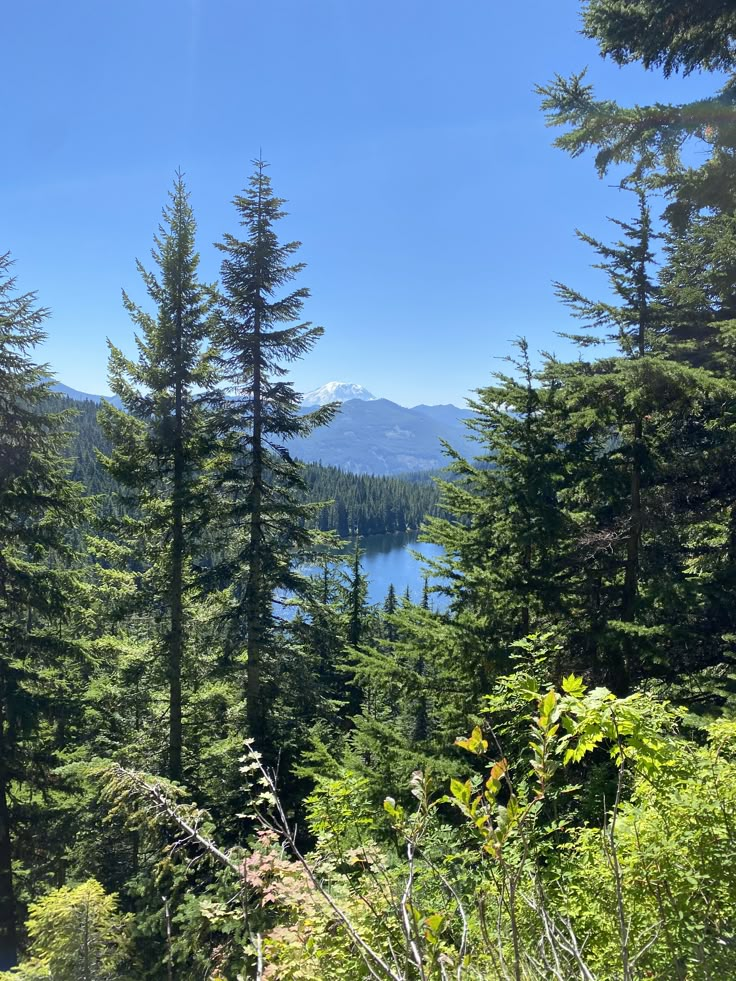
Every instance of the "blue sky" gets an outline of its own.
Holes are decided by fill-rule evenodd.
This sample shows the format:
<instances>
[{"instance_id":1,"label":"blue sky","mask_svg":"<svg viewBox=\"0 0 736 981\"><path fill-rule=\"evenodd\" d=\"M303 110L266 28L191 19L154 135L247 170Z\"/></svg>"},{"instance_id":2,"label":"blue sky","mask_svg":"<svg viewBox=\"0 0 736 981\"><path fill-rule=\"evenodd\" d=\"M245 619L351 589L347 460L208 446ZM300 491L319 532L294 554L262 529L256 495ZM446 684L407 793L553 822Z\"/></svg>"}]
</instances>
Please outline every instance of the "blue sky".
<instances>
[{"instance_id":1,"label":"blue sky","mask_svg":"<svg viewBox=\"0 0 736 981\"><path fill-rule=\"evenodd\" d=\"M599 95L625 102L681 101L714 91L714 78L665 79L632 66L622 70L600 58L594 45L580 36L577 0L528 0L523 5L477 0L127 0L121 2L36 0L10 4L4 13L4 149L0 159L0 250L14 253L19 288L34 289L52 313L42 354L63 382L85 391L106 392L106 337L133 353L133 332L120 300L121 288L143 301L134 259L146 260L176 167L184 170L197 220L204 278L216 278L219 257L211 244L236 226L231 197L243 187L261 147L277 192L290 202L282 234L303 241L301 258L309 264L299 282L313 291L306 314L327 329L322 341L291 375L301 391L334 379L357 382L402 404L456 402L487 382L516 335L525 334L533 348L568 352L554 333L569 323L550 286L557 279L596 293L603 286L586 247L574 240L575 227L606 237L605 216L626 214L627 197L596 177L590 158L572 160L552 148L533 87L587 66Z\"/></svg>"}]
</instances>

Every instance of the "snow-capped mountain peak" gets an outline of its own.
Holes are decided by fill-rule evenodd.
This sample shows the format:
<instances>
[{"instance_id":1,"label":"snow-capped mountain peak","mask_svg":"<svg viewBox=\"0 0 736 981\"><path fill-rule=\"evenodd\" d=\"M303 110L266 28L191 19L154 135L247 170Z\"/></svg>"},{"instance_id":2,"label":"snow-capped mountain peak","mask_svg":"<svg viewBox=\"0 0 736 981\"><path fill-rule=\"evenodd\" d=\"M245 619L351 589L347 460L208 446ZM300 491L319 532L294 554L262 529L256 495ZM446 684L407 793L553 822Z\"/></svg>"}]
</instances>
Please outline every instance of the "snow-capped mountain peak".
<instances>
[{"instance_id":1,"label":"snow-capped mountain peak","mask_svg":"<svg viewBox=\"0 0 736 981\"><path fill-rule=\"evenodd\" d=\"M304 395L302 405L307 406L314 406L323 405L330 402L344 402L355 399L366 401L375 401L376 397L361 385L338 381L332 381Z\"/></svg>"}]
</instances>

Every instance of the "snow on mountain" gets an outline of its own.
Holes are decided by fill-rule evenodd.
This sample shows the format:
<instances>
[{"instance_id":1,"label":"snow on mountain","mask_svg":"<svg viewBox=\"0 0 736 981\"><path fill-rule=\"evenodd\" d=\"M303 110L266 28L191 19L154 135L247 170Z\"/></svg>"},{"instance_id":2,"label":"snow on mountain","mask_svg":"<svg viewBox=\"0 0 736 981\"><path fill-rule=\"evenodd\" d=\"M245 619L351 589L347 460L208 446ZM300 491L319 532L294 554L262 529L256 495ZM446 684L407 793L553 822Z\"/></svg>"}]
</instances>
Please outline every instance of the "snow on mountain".
<instances>
[{"instance_id":1,"label":"snow on mountain","mask_svg":"<svg viewBox=\"0 0 736 981\"><path fill-rule=\"evenodd\" d=\"M317 406L332 402L344 402L355 399L363 401L375 401L376 397L362 385L337 381L332 381L304 395L302 402L303 406Z\"/></svg>"}]
</instances>

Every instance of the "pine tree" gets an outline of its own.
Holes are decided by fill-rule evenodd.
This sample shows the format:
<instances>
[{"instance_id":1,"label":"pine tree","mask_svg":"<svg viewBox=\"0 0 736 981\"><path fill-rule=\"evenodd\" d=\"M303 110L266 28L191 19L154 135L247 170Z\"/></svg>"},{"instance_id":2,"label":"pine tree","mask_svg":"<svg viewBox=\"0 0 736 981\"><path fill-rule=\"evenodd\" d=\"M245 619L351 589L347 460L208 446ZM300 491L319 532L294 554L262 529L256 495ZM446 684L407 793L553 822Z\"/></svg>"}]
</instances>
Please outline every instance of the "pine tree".
<instances>
[{"instance_id":1,"label":"pine tree","mask_svg":"<svg viewBox=\"0 0 736 981\"><path fill-rule=\"evenodd\" d=\"M356 537L351 566L351 572L347 586L349 598L348 641L352 647L357 647L363 638L366 609L367 583L362 570L361 562L362 552L357 538Z\"/></svg>"},{"instance_id":2,"label":"pine tree","mask_svg":"<svg viewBox=\"0 0 736 981\"><path fill-rule=\"evenodd\" d=\"M332 403L306 415L300 411L301 398L284 378L290 363L307 353L323 333L322 327L296 321L310 292L303 287L280 295L280 291L303 269L303 264L290 262L300 243L280 243L274 227L284 216L283 200L274 195L262 159L257 161L247 189L233 200L246 236L242 239L227 233L218 247L224 254L221 270L223 311L221 327L224 379L233 394L226 417L218 479L223 499L223 520L233 533L222 572L234 585L234 616L243 634L247 655L246 704L249 733L262 747L274 692L264 682L264 671L272 681L276 652L273 601L276 590L299 590L301 582L294 565L311 538L304 525L315 509L304 503L303 467L289 455L288 441L330 421L336 408Z\"/></svg>"},{"instance_id":3,"label":"pine tree","mask_svg":"<svg viewBox=\"0 0 736 981\"><path fill-rule=\"evenodd\" d=\"M13 839L18 813L28 794L38 797L64 743L65 686L75 681L74 662L80 660L79 641L67 627L80 600L77 574L69 567L74 555L67 532L88 515L77 485L68 478L69 465L64 455L68 439L65 414L44 411L50 396L47 368L32 362L31 351L45 336L42 326L48 312L37 306L34 293L17 294L9 254L0 256L0 968L14 965L16 954L16 899L13 876Z\"/></svg>"},{"instance_id":4,"label":"pine tree","mask_svg":"<svg viewBox=\"0 0 736 981\"><path fill-rule=\"evenodd\" d=\"M405 796L410 773L418 769L435 776L451 773L453 734L466 716L475 692L468 693L465 679L454 671L457 642L452 625L446 618L405 599L391 616L391 638L387 636L386 624L375 636L368 635L360 647L352 650L351 657L361 712L354 716L354 731L350 734L346 765L363 775L377 799L388 790L392 795Z\"/></svg>"},{"instance_id":5,"label":"pine tree","mask_svg":"<svg viewBox=\"0 0 736 981\"><path fill-rule=\"evenodd\" d=\"M130 916L119 913L117 896L107 894L97 881L91 879L74 887L65 886L55 890L31 906L28 929L31 940L31 957L21 968L21 977L50 977L57 981L108 981L120 977L119 969L125 958L129 941Z\"/></svg>"},{"instance_id":6,"label":"pine tree","mask_svg":"<svg viewBox=\"0 0 736 981\"><path fill-rule=\"evenodd\" d=\"M339 536L343 538L349 537L350 533L347 510L342 500L338 499L336 503L336 530Z\"/></svg>"},{"instance_id":7,"label":"pine tree","mask_svg":"<svg viewBox=\"0 0 736 981\"><path fill-rule=\"evenodd\" d=\"M631 222L616 221L626 238L611 247L578 232L580 238L592 247L601 258L600 268L606 270L616 302L591 300L570 288L557 283L557 293L591 331L605 331L604 335L588 333L574 337L583 348L604 341L618 345L619 357L603 357L592 363L577 362L567 368L564 394L567 442L582 450L582 465L577 467L576 507L600 503L600 511L591 514L591 524L581 531L589 574L597 568L603 577L597 590L615 589L621 598L610 601L596 598L597 618L629 625L635 621L641 571L642 537L646 523L646 484L654 481L651 419L661 406L660 391L667 385L676 386L678 380L661 356L661 341L666 329L659 294L650 272L653 262L651 217L643 191L638 191L638 216ZM609 681L617 691L626 692L639 646L629 626L623 628L622 644L607 645ZM594 624L587 621L589 640L596 633Z\"/></svg>"},{"instance_id":8,"label":"pine tree","mask_svg":"<svg viewBox=\"0 0 736 981\"><path fill-rule=\"evenodd\" d=\"M695 218L683 234L668 235L666 250L667 262L661 275L661 289L668 320L667 354L677 365L700 378L700 394L672 427L670 448L666 459L668 515L678 527L679 561L689 584L687 603L683 603L682 591L667 613L678 639L676 669L687 676L687 687L704 684L707 689L733 671L736 597L736 478L733 461L736 450L736 360L734 350L736 315L736 219L732 213L714 213Z\"/></svg>"},{"instance_id":9,"label":"pine tree","mask_svg":"<svg viewBox=\"0 0 736 981\"><path fill-rule=\"evenodd\" d=\"M338 543L333 536L326 536L326 543L323 551L316 556L315 565L317 571L310 580L310 587L300 599L300 615L294 618L290 632L297 635L302 646L305 659L311 661L313 668L308 686L314 693L311 703L311 716L307 721L312 725L317 717L332 723L344 715L346 688L344 661L349 615L346 591L341 570L342 558L338 550ZM303 708L308 698L303 683L299 696Z\"/></svg>"},{"instance_id":10,"label":"pine tree","mask_svg":"<svg viewBox=\"0 0 736 981\"><path fill-rule=\"evenodd\" d=\"M387 640L391 642L396 639L395 632L395 627L392 619L398 608L398 603L394 586L391 582L384 601L383 610L385 617L385 621L384 632Z\"/></svg>"},{"instance_id":11,"label":"pine tree","mask_svg":"<svg viewBox=\"0 0 736 981\"><path fill-rule=\"evenodd\" d=\"M692 103L622 106L612 100L596 100L592 86L584 82L585 71L567 78L558 75L549 85L537 87L549 125L566 128L554 144L575 156L594 148L597 169L601 175L621 164L631 167L631 174L667 189L671 199L664 213L675 227L684 228L695 213L710 209L732 211L736 203L736 123L733 110L736 102L736 16L728 3L713 0L691 3L686 0L591 0L583 10L583 33L598 43L602 54L622 65L639 62L649 69L662 68L667 77L673 72L716 71L726 73L726 82L711 96ZM684 151L696 145L698 165L692 166L693 154Z\"/></svg>"},{"instance_id":12,"label":"pine tree","mask_svg":"<svg viewBox=\"0 0 736 981\"><path fill-rule=\"evenodd\" d=\"M470 704L488 690L496 673L506 664L511 644L529 633L547 629L555 611L561 608L564 579L559 557L569 532L559 495L564 483L564 467L559 450L555 416L560 386L552 370L544 374L532 368L525 340L518 341L519 356L510 358L514 374L496 374L496 384L479 389L470 404L474 414L467 423L480 447L476 459L468 462L450 449L452 481L441 481L441 503L450 518L432 518L427 522L424 537L444 546L444 556L427 564L431 573L439 578L438 590L449 596L457 642L446 652L459 660L444 669L465 682L473 693Z\"/></svg>"},{"instance_id":13,"label":"pine tree","mask_svg":"<svg viewBox=\"0 0 736 981\"><path fill-rule=\"evenodd\" d=\"M106 464L109 472L129 493L139 516L126 524L126 531L141 543L147 565L146 594L161 623L157 644L166 663L169 710L167 773L172 780L181 780L183 773L183 702L182 679L186 642L186 594L192 590L196 576L194 566L208 519L209 500L203 475L213 436L209 424L212 414L214 374L212 358L205 345L213 323L213 293L197 279L199 256L195 249L196 226L182 174L177 173L152 254L158 272L148 272L140 262L136 264L156 312L151 315L124 294L124 304L138 330L138 361L131 360L110 343L110 384L126 411L104 404L99 419L113 446Z\"/></svg>"},{"instance_id":14,"label":"pine tree","mask_svg":"<svg viewBox=\"0 0 736 981\"><path fill-rule=\"evenodd\" d=\"M582 235L600 256L616 301L592 301L565 286L557 288L560 296L593 332L604 330L603 339L618 346L618 354L556 368L565 377L560 441L575 449L577 460L568 465L573 476L565 505L577 515L580 567L586 570L588 595L579 619L578 641L586 645L608 684L621 693L644 676L661 673L659 647L669 628L681 618L677 607L695 602L694 583L683 576L682 533L692 520L688 506L673 509L672 490L699 451L700 436L686 448L681 438L700 414L711 383L707 370L683 361L673 340L673 316L653 275L653 236L647 202L640 190L638 215L632 222L615 222L624 232L624 240L611 247ZM595 339L586 333L577 339L585 346Z\"/></svg>"},{"instance_id":15,"label":"pine tree","mask_svg":"<svg viewBox=\"0 0 736 981\"><path fill-rule=\"evenodd\" d=\"M583 32L599 44L602 53L622 65L636 62L665 72L722 71L728 76L714 96L689 104L624 107L610 100L598 101L580 74L539 89L550 125L565 127L555 144L574 156L593 148L599 174L623 163L632 171L624 183L667 190L667 263L659 277L664 319L657 350L649 351L643 361L659 380L659 390L649 387L651 413L639 402L643 433L638 449L647 451L642 472L651 537L639 537L638 559L658 557L654 568L639 567L639 596L632 602L636 520L629 523L629 616L636 606L638 626L618 629L625 646L637 649L670 685L682 674L722 667L731 657L733 577L731 537L733 490L729 464L733 451L732 331L733 231L736 131L733 108L736 97L735 18L728 4L717 2L687 3L682 0L645 0L632 4L617 0L591 0L583 12ZM601 609L598 599L616 594L591 578L591 599ZM629 408L645 382L642 376L633 384ZM593 632L599 636L608 616L602 609ZM696 144L697 157L686 150Z\"/></svg>"}]
</instances>

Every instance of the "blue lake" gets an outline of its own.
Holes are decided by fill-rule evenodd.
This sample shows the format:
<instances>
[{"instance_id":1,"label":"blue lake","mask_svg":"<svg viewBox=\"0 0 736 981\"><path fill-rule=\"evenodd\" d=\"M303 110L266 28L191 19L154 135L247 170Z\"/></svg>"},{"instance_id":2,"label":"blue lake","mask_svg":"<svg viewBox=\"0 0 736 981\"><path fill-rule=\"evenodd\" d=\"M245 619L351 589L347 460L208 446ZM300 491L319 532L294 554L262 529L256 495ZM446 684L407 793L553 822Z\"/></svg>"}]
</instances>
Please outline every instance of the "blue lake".
<instances>
[{"instance_id":1,"label":"blue lake","mask_svg":"<svg viewBox=\"0 0 736 981\"><path fill-rule=\"evenodd\" d=\"M421 556L431 559L438 557L443 551L440 546L417 541L417 532L400 534L375 535L360 539L361 557L361 567L367 583L367 602L371 605L382 605L392 583L398 598L403 597L408 589L411 600L418 604L421 600L423 591L424 567ZM437 611L447 606L447 599L430 593L430 606ZM354 552L354 543L345 548L345 572L349 576ZM303 566L302 573L314 574L318 571L313 567ZM293 607L291 613L286 613L287 620L293 613Z\"/></svg>"},{"instance_id":2,"label":"blue lake","mask_svg":"<svg viewBox=\"0 0 736 981\"><path fill-rule=\"evenodd\" d=\"M362 567L368 581L368 602L372 604L383 602L392 582L398 596L402 596L408 587L412 601L417 602L421 600L423 585L422 563L411 553L416 552L429 558L435 558L442 553L441 547L430 543L418 542L416 532L403 534L381 535L370 536L361 540L360 545L363 550Z\"/></svg>"}]
</instances>

